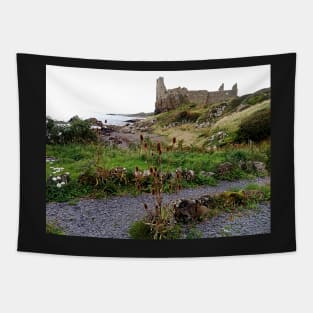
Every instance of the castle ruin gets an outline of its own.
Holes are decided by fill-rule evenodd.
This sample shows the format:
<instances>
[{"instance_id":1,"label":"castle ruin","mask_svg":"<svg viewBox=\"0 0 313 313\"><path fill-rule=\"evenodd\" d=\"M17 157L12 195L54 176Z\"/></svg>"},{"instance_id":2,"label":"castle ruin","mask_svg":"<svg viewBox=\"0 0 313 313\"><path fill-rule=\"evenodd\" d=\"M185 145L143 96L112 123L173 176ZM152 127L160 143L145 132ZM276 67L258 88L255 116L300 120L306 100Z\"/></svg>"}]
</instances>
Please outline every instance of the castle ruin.
<instances>
[{"instance_id":1,"label":"castle ruin","mask_svg":"<svg viewBox=\"0 0 313 313\"><path fill-rule=\"evenodd\" d=\"M219 87L218 91L196 90L189 90L184 87L179 87L172 89L167 89L165 86L163 77L159 77L157 80L156 91L155 114L156 114L174 109L183 104L189 103L198 104L212 104L216 102L224 101L237 96L238 94L238 90L237 83L233 85L232 90L224 90L224 83Z\"/></svg>"}]
</instances>

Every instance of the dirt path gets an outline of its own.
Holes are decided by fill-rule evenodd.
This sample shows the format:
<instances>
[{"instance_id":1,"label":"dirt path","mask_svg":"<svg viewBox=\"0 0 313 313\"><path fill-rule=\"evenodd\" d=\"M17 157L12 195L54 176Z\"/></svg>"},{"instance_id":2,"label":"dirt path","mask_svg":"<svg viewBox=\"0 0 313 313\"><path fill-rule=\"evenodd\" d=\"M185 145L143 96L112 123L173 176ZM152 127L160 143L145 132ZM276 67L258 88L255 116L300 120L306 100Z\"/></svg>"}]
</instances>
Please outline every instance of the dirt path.
<instances>
[{"instance_id":1,"label":"dirt path","mask_svg":"<svg viewBox=\"0 0 313 313\"><path fill-rule=\"evenodd\" d=\"M62 229L66 235L108 238L114 238L129 239L128 230L131 224L135 221L143 218L145 213L143 207L143 203L147 203L149 207L153 207L153 199L151 195L147 194L138 196L117 196L106 199L92 199L80 200L76 205L72 205L65 203L48 203L46 207L46 218L48 222L54 223ZM270 231L270 204L261 206L252 213L247 212L235 218L228 213L223 214L209 221L198 224L197 228L203 233L203 237L216 237L230 235L243 235L257 233L265 233ZM221 182L216 186L202 186L191 189L184 189L177 193L173 194L165 194L163 198L164 204L178 199L197 198L209 194L219 193L232 188L241 188L250 183L265 184L269 182L269 178L258 178L253 180L243 180L232 182Z\"/></svg>"}]
</instances>

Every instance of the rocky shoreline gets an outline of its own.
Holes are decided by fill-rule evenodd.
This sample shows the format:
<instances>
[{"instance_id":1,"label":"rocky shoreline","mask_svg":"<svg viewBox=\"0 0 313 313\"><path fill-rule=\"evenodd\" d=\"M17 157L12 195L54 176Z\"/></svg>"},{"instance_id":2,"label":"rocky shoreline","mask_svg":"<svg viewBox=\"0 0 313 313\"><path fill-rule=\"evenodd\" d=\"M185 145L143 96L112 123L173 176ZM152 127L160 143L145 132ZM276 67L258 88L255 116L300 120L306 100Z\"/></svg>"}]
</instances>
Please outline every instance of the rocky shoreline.
<instances>
[{"instance_id":1,"label":"rocky shoreline","mask_svg":"<svg viewBox=\"0 0 313 313\"><path fill-rule=\"evenodd\" d=\"M96 131L101 141L107 144L111 145L115 145L121 148L128 148L132 144L136 144L140 143L140 134L144 134L154 141L162 141L165 139L161 136L156 134L151 133L151 126L154 124L155 120L153 119L146 120L146 117L136 118L132 118L125 121L127 123L124 125L113 125L104 123L100 121L95 118L90 118L86 120L91 123L91 127Z\"/></svg>"},{"instance_id":2,"label":"rocky shoreline","mask_svg":"<svg viewBox=\"0 0 313 313\"><path fill-rule=\"evenodd\" d=\"M47 203L46 208L46 218L47 222L52 223L62 229L66 235L106 238L126 239L130 239L128 232L130 225L134 222L143 218L145 214L143 203L153 206L153 198L149 193L137 196L116 196L106 199L84 199L73 205L66 203ZM269 202L258 205L258 208L250 210L245 210L237 214L225 213L206 221L196 224L196 229L201 232L203 238L208 238L230 236L239 236L270 233L271 213ZM195 188L183 189L177 193L169 194L164 194L163 203L168 203L179 199L196 198L206 195L211 195L219 193L232 188L242 188L250 183L265 184L269 183L269 178L257 178L253 180L243 180L232 182L225 181L221 182L216 186L202 186Z\"/></svg>"}]
</instances>

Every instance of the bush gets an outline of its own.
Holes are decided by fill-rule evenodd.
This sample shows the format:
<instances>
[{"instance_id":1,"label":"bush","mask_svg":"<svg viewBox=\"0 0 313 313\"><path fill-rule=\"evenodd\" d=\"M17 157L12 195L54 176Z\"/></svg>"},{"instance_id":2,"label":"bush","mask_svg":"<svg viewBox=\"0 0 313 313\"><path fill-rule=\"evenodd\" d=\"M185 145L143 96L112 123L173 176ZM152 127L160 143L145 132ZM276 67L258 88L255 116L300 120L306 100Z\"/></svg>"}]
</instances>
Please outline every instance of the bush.
<instances>
[{"instance_id":1,"label":"bush","mask_svg":"<svg viewBox=\"0 0 313 313\"><path fill-rule=\"evenodd\" d=\"M210 176L202 175L199 173L195 178L193 181L196 185L203 185L216 186L217 184L216 179L214 177ZM189 188L189 185L188 186Z\"/></svg>"},{"instance_id":2,"label":"bush","mask_svg":"<svg viewBox=\"0 0 313 313\"><path fill-rule=\"evenodd\" d=\"M249 140L256 142L266 139L270 136L270 109L265 109L258 111L242 121L236 134L236 141L241 142L246 142Z\"/></svg>"},{"instance_id":3,"label":"bush","mask_svg":"<svg viewBox=\"0 0 313 313\"><path fill-rule=\"evenodd\" d=\"M143 240L152 240L153 238L153 236L149 226L145 222L140 220L141 221L137 221L132 224L129 230L129 235L130 235L132 239Z\"/></svg>"},{"instance_id":4,"label":"bush","mask_svg":"<svg viewBox=\"0 0 313 313\"><path fill-rule=\"evenodd\" d=\"M58 144L79 143L88 143L97 141L97 136L95 132L90 128L90 122L82 120L77 117L71 120L70 124L66 124L56 123L52 118L47 118L46 123L46 136L48 144Z\"/></svg>"},{"instance_id":5,"label":"bush","mask_svg":"<svg viewBox=\"0 0 313 313\"><path fill-rule=\"evenodd\" d=\"M158 223L149 225L149 222L144 220L139 220L141 221L137 221L132 224L129 230L129 235L130 235L132 239L143 240L172 240L179 239L181 236L181 229L179 225L170 225L166 226ZM156 231L155 225L159 229ZM158 231L161 231L161 233L158 232ZM160 226L165 226L163 227Z\"/></svg>"},{"instance_id":6,"label":"bush","mask_svg":"<svg viewBox=\"0 0 313 313\"><path fill-rule=\"evenodd\" d=\"M239 166L232 166L234 167L224 172L218 172L218 170L217 169L218 174L217 172L216 178L220 180L235 181L233 180L241 179L247 177L247 172L246 172L238 167Z\"/></svg>"},{"instance_id":7,"label":"bush","mask_svg":"<svg viewBox=\"0 0 313 313\"><path fill-rule=\"evenodd\" d=\"M248 152L243 150L237 150L233 151L230 151L226 156L226 157L228 161L233 163L237 163L241 161L247 161L249 157Z\"/></svg>"},{"instance_id":8,"label":"bush","mask_svg":"<svg viewBox=\"0 0 313 313\"><path fill-rule=\"evenodd\" d=\"M178 113L177 114L175 117L175 122L184 122L182 121L191 122L196 122L200 115L200 113L184 111L182 111Z\"/></svg>"}]
</instances>

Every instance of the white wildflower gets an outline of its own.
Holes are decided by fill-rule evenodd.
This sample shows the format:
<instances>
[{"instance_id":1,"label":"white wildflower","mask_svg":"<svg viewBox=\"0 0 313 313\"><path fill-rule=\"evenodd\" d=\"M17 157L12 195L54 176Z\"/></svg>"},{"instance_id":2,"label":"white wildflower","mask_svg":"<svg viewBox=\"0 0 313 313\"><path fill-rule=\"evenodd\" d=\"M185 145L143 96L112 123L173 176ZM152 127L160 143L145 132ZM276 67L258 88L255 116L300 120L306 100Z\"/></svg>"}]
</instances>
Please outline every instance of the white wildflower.
<instances>
[{"instance_id":1,"label":"white wildflower","mask_svg":"<svg viewBox=\"0 0 313 313\"><path fill-rule=\"evenodd\" d=\"M57 183L56 187L57 186L59 188L61 188L62 184L61 183Z\"/></svg>"},{"instance_id":2,"label":"white wildflower","mask_svg":"<svg viewBox=\"0 0 313 313\"><path fill-rule=\"evenodd\" d=\"M58 178L56 179L61 180L61 177L59 176L56 177Z\"/></svg>"},{"instance_id":3,"label":"white wildflower","mask_svg":"<svg viewBox=\"0 0 313 313\"><path fill-rule=\"evenodd\" d=\"M64 185L66 183L63 181L62 180L61 185Z\"/></svg>"},{"instance_id":4,"label":"white wildflower","mask_svg":"<svg viewBox=\"0 0 313 313\"><path fill-rule=\"evenodd\" d=\"M58 179L56 177L52 177L52 180L55 181Z\"/></svg>"}]
</instances>

